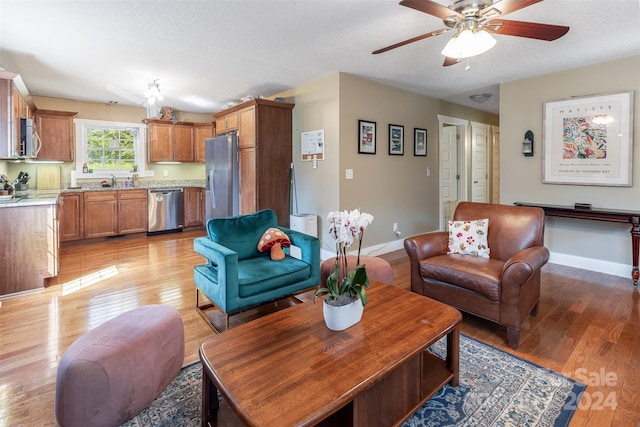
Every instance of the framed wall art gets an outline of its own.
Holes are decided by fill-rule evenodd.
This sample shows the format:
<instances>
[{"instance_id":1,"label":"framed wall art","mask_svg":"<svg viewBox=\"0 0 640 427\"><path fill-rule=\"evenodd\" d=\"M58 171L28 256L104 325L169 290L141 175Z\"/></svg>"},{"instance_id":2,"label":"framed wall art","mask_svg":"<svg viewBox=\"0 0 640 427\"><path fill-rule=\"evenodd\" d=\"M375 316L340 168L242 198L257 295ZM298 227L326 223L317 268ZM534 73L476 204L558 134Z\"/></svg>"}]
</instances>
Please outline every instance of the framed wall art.
<instances>
[{"instance_id":1,"label":"framed wall art","mask_svg":"<svg viewBox=\"0 0 640 427\"><path fill-rule=\"evenodd\" d=\"M427 129L414 128L414 156L427 156Z\"/></svg>"},{"instance_id":2,"label":"framed wall art","mask_svg":"<svg viewBox=\"0 0 640 427\"><path fill-rule=\"evenodd\" d=\"M399 125L389 124L389 155L404 155L404 126Z\"/></svg>"},{"instance_id":3,"label":"framed wall art","mask_svg":"<svg viewBox=\"0 0 640 427\"><path fill-rule=\"evenodd\" d=\"M358 120L358 133L359 137L358 144L358 153L363 154L376 154L376 122L369 121L363 120Z\"/></svg>"},{"instance_id":4,"label":"framed wall art","mask_svg":"<svg viewBox=\"0 0 640 427\"><path fill-rule=\"evenodd\" d=\"M628 92L585 96L544 103L543 132L543 183L557 184L609 186L632 186L632 171L633 91Z\"/></svg>"}]
</instances>

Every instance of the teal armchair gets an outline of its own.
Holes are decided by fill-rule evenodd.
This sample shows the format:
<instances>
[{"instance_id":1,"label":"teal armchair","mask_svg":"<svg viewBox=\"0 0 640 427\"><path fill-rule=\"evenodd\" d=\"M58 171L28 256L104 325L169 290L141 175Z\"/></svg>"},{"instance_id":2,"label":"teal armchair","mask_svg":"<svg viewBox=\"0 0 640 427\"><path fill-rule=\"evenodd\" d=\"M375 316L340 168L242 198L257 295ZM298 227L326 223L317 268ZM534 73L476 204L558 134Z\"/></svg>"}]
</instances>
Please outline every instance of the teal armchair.
<instances>
[{"instance_id":1,"label":"teal armchair","mask_svg":"<svg viewBox=\"0 0 640 427\"><path fill-rule=\"evenodd\" d=\"M205 314L203 310L210 308L212 304L200 306L200 293L225 314L225 329L229 327L229 316L247 309L294 295L311 289L319 285L320 271L320 242L316 237L278 226L276 214L273 210L268 209L246 215L208 219L206 227L208 236L194 239L194 250L207 259L207 264L194 266L194 279L196 287L196 309L215 329L219 330ZM258 252L257 245L263 233L270 227L279 228L289 236L292 245L300 249L301 255L299 260L288 253L283 261L272 261L268 252Z\"/></svg>"}]
</instances>

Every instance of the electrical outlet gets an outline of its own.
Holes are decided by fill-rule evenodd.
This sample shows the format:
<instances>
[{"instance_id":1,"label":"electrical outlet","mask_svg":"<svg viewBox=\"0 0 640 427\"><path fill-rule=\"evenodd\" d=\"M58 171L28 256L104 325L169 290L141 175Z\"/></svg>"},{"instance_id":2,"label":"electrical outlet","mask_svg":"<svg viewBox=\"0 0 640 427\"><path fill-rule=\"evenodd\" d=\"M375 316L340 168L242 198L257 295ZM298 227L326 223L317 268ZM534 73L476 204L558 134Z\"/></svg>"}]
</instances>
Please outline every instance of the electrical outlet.
<instances>
[{"instance_id":1,"label":"electrical outlet","mask_svg":"<svg viewBox=\"0 0 640 427\"><path fill-rule=\"evenodd\" d=\"M163 170L163 176L166 177L169 175L168 170Z\"/></svg>"},{"instance_id":2,"label":"electrical outlet","mask_svg":"<svg viewBox=\"0 0 640 427\"><path fill-rule=\"evenodd\" d=\"M397 223L393 223L393 231L394 233L398 231L398 225Z\"/></svg>"}]
</instances>

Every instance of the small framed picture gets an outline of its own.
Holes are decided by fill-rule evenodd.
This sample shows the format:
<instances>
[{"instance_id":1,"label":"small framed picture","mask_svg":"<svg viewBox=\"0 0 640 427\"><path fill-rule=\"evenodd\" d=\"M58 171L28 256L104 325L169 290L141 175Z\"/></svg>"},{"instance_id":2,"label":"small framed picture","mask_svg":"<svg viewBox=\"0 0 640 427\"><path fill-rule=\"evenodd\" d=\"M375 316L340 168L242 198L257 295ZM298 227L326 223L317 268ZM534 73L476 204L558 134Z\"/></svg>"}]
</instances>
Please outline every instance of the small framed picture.
<instances>
[{"instance_id":1,"label":"small framed picture","mask_svg":"<svg viewBox=\"0 0 640 427\"><path fill-rule=\"evenodd\" d=\"M427 129L414 128L414 156L427 156Z\"/></svg>"},{"instance_id":2,"label":"small framed picture","mask_svg":"<svg viewBox=\"0 0 640 427\"><path fill-rule=\"evenodd\" d=\"M358 146L358 153L363 154L376 154L376 122L369 121L365 120L358 120L358 133L359 137Z\"/></svg>"},{"instance_id":3,"label":"small framed picture","mask_svg":"<svg viewBox=\"0 0 640 427\"><path fill-rule=\"evenodd\" d=\"M399 125L389 124L389 155L404 155L404 126Z\"/></svg>"}]
</instances>

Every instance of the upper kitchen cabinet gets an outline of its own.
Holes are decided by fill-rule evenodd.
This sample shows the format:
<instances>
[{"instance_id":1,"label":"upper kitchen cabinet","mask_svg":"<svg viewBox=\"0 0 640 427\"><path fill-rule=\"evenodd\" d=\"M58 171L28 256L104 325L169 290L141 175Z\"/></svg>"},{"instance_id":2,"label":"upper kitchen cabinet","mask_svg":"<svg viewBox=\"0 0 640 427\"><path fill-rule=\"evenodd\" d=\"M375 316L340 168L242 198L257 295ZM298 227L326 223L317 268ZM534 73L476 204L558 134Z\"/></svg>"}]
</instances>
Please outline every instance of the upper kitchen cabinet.
<instances>
[{"instance_id":1,"label":"upper kitchen cabinet","mask_svg":"<svg viewBox=\"0 0 640 427\"><path fill-rule=\"evenodd\" d=\"M220 135L234 131L238 131L239 116L236 107L232 107L231 109L227 110L214 114L214 116L216 119L216 135Z\"/></svg>"},{"instance_id":2,"label":"upper kitchen cabinet","mask_svg":"<svg viewBox=\"0 0 640 427\"><path fill-rule=\"evenodd\" d=\"M216 120L216 134L228 133L228 123L222 123L232 116L236 116L239 144L240 214L246 214L258 210L270 208L276 212L279 224L285 226L289 225L290 170L292 159L292 110L295 104L259 99L253 99L213 115ZM227 132L219 130L227 128Z\"/></svg>"},{"instance_id":3,"label":"upper kitchen cabinet","mask_svg":"<svg viewBox=\"0 0 640 427\"><path fill-rule=\"evenodd\" d=\"M22 118L33 119L33 111L28 103L17 88L14 88L13 93L13 97L14 117L18 118Z\"/></svg>"},{"instance_id":4,"label":"upper kitchen cabinet","mask_svg":"<svg viewBox=\"0 0 640 427\"><path fill-rule=\"evenodd\" d=\"M206 161L205 148L205 140L214 136L214 130L213 123L209 122L210 123L195 123L195 162L203 163Z\"/></svg>"},{"instance_id":5,"label":"upper kitchen cabinet","mask_svg":"<svg viewBox=\"0 0 640 427\"><path fill-rule=\"evenodd\" d=\"M151 119L144 119L148 126L148 148L149 162L195 162L195 143L194 145L195 133L194 124L189 122L180 122L174 123L165 120Z\"/></svg>"},{"instance_id":6,"label":"upper kitchen cabinet","mask_svg":"<svg viewBox=\"0 0 640 427\"><path fill-rule=\"evenodd\" d=\"M33 153L31 147L27 147L28 142L20 143L26 135L27 127L21 132L22 119L31 119L35 108L31 98L21 78L18 74L0 70L0 159L33 158ZM25 126L28 121L24 121Z\"/></svg>"},{"instance_id":7,"label":"upper kitchen cabinet","mask_svg":"<svg viewBox=\"0 0 640 427\"><path fill-rule=\"evenodd\" d=\"M41 142L41 146L37 156L37 160L47 160L69 162L73 162L75 153L74 128L73 119L77 116L77 112L72 112L45 110L36 110L35 115L36 130Z\"/></svg>"}]
</instances>

